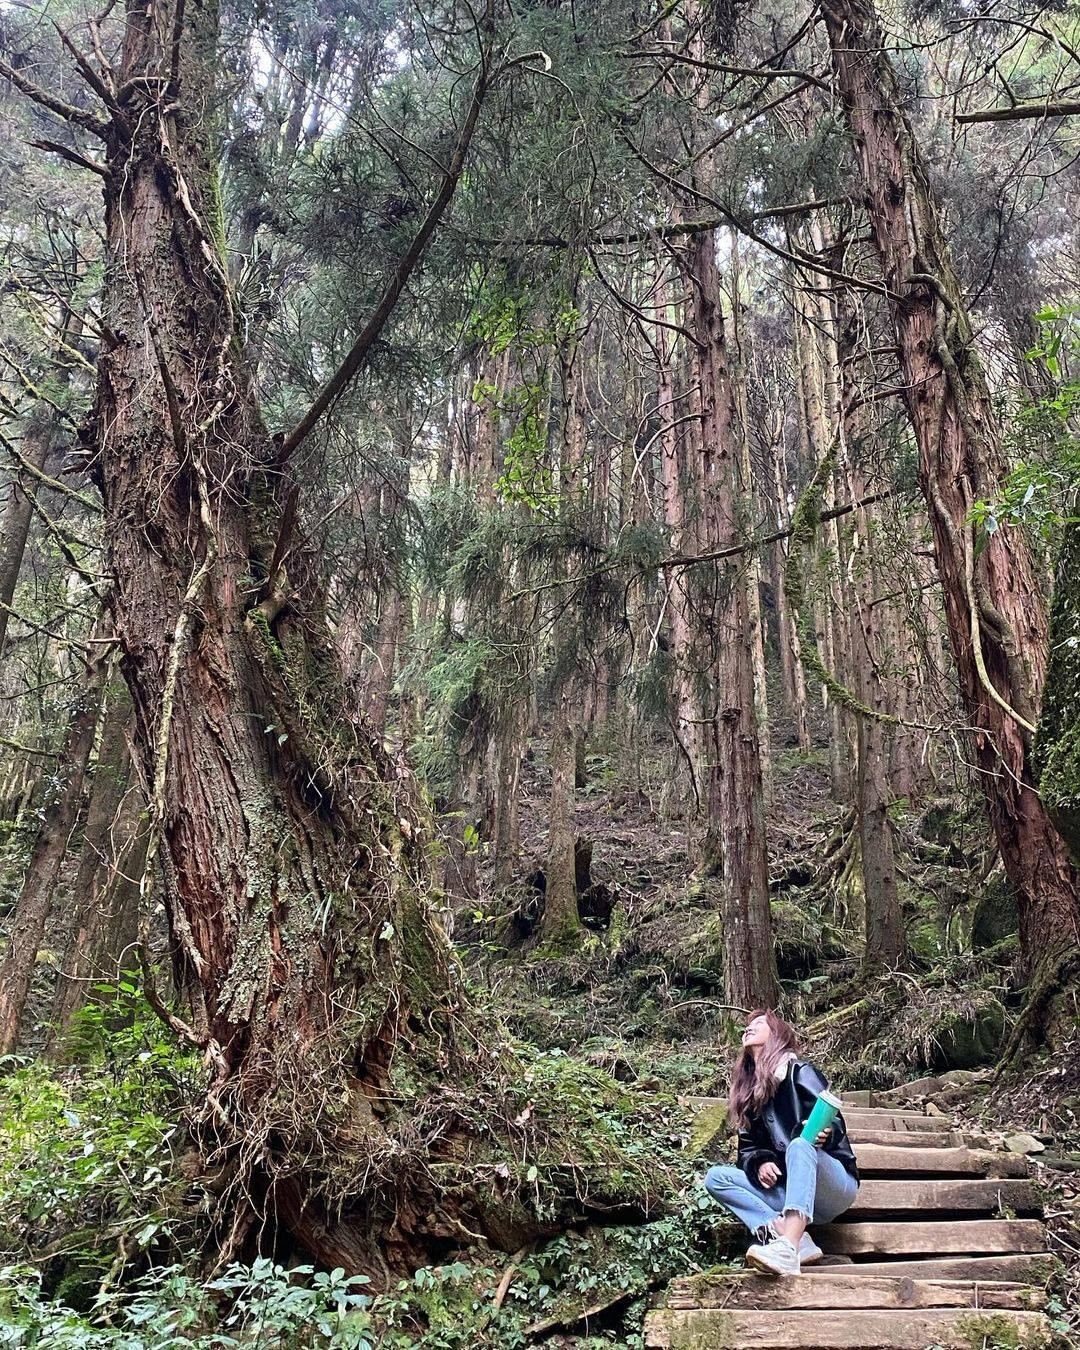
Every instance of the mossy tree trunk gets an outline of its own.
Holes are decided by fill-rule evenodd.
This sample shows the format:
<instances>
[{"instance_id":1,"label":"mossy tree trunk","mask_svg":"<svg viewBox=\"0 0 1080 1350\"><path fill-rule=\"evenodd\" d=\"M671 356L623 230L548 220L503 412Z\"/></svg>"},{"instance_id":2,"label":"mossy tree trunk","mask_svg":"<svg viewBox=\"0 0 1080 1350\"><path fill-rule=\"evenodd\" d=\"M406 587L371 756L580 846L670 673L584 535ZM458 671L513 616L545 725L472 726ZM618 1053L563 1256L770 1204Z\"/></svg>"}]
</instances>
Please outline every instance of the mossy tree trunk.
<instances>
[{"instance_id":1,"label":"mossy tree trunk","mask_svg":"<svg viewBox=\"0 0 1080 1350\"><path fill-rule=\"evenodd\" d=\"M196 1131L236 1167L236 1188L220 1206L233 1228L225 1248L236 1250L260 1200L317 1260L385 1278L481 1234L512 1249L543 1232L516 1161L532 1152L550 1103L525 1111L528 1094L498 1028L471 1005L451 949L427 902L427 829L408 774L352 712L325 617L322 580L304 548L283 549L292 471L264 427L238 341L218 230L212 73L217 65L214 7L130 0L106 141L103 343L94 413L87 431L103 496L113 618L134 707L137 746L150 790L150 813L179 982L188 999L182 1015L158 1005L175 1029L201 1047L212 1074ZM595 1192L596 1203L614 1204L615 1171ZM479 112L479 81L469 116Z\"/></svg>"},{"instance_id":2,"label":"mossy tree trunk","mask_svg":"<svg viewBox=\"0 0 1080 1350\"><path fill-rule=\"evenodd\" d=\"M1078 940L1080 925L1075 873L1067 850L1035 788L1030 735L1041 697L1048 650L1047 613L1037 569L1020 530L1002 529L980 542L970 522L974 503L996 498L1006 469L998 425L938 209L873 6L866 0L824 0L822 6L837 84L857 148L871 230L879 254L904 375L905 402L919 448L919 479L927 502L951 645L981 780L1003 864L1018 896L1023 957L1030 970L1048 953Z\"/></svg>"},{"instance_id":3,"label":"mossy tree trunk","mask_svg":"<svg viewBox=\"0 0 1080 1350\"><path fill-rule=\"evenodd\" d=\"M1042 801L1068 846L1075 863L1080 867L1080 528L1074 523L1067 524L1057 565L1050 625L1050 657L1034 756Z\"/></svg>"}]
</instances>

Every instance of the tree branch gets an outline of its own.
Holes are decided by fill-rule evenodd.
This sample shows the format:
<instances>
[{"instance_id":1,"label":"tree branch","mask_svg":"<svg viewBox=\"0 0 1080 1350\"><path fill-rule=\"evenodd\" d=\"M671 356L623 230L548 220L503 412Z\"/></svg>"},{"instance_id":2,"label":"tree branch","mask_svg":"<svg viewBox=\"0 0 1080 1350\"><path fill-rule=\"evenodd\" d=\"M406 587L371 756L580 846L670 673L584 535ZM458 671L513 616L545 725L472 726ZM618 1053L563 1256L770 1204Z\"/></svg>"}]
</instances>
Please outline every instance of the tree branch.
<instances>
[{"instance_id":1,"label":"tree branch","mask_svg":"<svg viewBox=\"0 0 1080 1350\"><path fill-rule=\"evenodd\" d=\"M34 140L29 143L36 148L56 154L79 167L87 170L107 179L109 175L108 171L104 165L85 156L74 150L59 143L47 140Z\"/></svg>"},{"instance_id":2,"label":"tree branch","mask_svg":"<svg viewBox=\"0 0 1080 1350\"><path fill-rule=\"evenodd\" d=\"M482 246L499 248L544 247L555 249L569 248L578 243L596 248L620 246L710 232L731 223L731 216L724 216L664 224L619 234L602 234L577 240L557 235L544 235L509 239L481 238L475 241ZM754 212L750 217L753 222L790 217L833 206L850 204L850 198L832 198L787 204Z\"/></svg>"},{"instance_id":3,"label":"tree branch","mask_svg":"<svg viewBox=\"0 0 1080 1350\"><path fill-rule=\"evenodd\" d=\"M0 58L0 76L6 79L28 98L69 123L80 126L102 139L106 139L109 129L109 123L93 114L80 109L55 97L26 77L6 61Z\"/></svg>"},{"instance_id":4,"label":"tree branch","mask_svg":"<svg viewBox=\"0 0 1080 1350\"><path fill-rule=\"evenodd\" d=\"M1057 102L1021 103L1012 106L989 108L956 114L956 122L963 124L998 122L1031 119L1044 119L1074 116L1080 114L1080 101L1066 100Z\"/></svg>"},{"instance_id":5,"label":"tree branch","mask_svg":"<svg viewBox=\"0 0 1080 1350\"><path fill-rule=\"evenodd\" d=\"M384 328L408 280L415 269L455 192L476 127L483 102L490 86L487 56L483 54L468 111L438 192L417 232L395 268L373 312L340 366L325 384L302 419L281 444L277 457L277 467L281 469L364 365L372 347Z\"/></svg>"},{"instance_id":6,"label":"tree branch","mask_svg":"<svg viewBox=\"0 0 1080 1350\"><path fill-rule=\"evenodd\" d=\"M638 570L653 572L675 567L683 568L739 556L753 550L788 538L792 535L794 527L790 527L749 539L742 543L699 554L672 555L643 566ZM508 603L528 596L580 582L618 570L625 564L621 560L607 563L600 567L513 592L508 598ZM842 517L856 510L896 496L899 490L894 488L869 495L856 501L822 511L819 518L823 522Z\"/></svg>"}]
</instances>

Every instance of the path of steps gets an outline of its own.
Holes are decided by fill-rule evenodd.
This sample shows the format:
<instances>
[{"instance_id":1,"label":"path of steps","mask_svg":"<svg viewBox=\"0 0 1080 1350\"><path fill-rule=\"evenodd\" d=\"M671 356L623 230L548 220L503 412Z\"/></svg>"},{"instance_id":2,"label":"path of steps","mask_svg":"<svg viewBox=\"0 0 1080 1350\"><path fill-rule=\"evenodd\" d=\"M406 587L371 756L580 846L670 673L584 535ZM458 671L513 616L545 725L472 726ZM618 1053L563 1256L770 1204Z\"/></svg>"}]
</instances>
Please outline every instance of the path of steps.
<instances>
[{"instance_id":1,"label":"path of steps","mask_svg":"<svg viewBox=\"0 0 1080 1350\"><path fill-rule=\"evenodd\" d=\"M1044 1285L1052 1270L1037 1187L1028 1179L1025 1160L1008 1154L970 1148L948 1121L906 1109L872 1105L866 1093L844 1108L845 1121L859 1161L862 1182L855 1206L837 1222L813 1230L827 1258L800 1276L781 1279L750 1273L706 1275L674 1280L661 1306L646 1315L645 1344L658 1350L924 1350L989 1350L993 1346L1043 1347L1051 1340ZM715 1107L717 1102L699 1098L696 1104Z\"/></svg>"}]
</instances>

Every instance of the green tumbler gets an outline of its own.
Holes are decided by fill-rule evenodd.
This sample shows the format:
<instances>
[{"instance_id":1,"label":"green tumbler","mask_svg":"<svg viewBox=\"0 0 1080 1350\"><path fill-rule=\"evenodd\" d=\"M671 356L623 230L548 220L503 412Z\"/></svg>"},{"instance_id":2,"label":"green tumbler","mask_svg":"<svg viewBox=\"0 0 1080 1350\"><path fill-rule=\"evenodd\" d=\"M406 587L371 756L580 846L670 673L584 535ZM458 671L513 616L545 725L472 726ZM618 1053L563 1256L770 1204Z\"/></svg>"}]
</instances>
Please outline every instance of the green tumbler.
<instances>
[{"instance_id":1,"label":"green tumbler","mask_svg":"<svg viewBox=\"0 0 1080 1350\"><path fill-rule=\"evenodd\" d=\"M801 1132L801 1137L809 1142L813 1143L820 1132L830 1127L840 1110L842 1104L839 1098L824 1090L818 1097L810 1115Z\"/></svg>"}]
</instances>

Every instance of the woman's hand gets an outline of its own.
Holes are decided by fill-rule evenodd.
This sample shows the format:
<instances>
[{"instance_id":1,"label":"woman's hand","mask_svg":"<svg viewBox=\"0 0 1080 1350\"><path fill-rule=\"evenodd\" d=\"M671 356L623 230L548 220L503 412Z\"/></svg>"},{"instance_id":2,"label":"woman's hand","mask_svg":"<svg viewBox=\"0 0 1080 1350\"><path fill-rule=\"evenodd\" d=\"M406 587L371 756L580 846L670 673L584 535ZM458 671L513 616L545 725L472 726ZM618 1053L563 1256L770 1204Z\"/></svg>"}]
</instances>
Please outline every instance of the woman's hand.
<instances>
[{"instance_id":1,"label":"woman's hand","mask_svg":"<svg viewBox=\"0 0 1080 1350\"><path fill-rule=\"evenodd\" d=\"M762 1164L758 1170L758 1182L764 1189L770 1189L779 1181L781 1173L777 1164L770 1161Z\"/></svg>"},{"instance_id":2,"label":"woman's hand","mask_svg":"<svg viewBox=\"0 0 1080 1350\"><path fill-rule=\"evenodd\" d=\"M829 1140L831 1136L832 1130L831 1126L822 1130L815 1138L814 1143L814 1148L823 1148Z\"/></svg>"}]
</instances>

